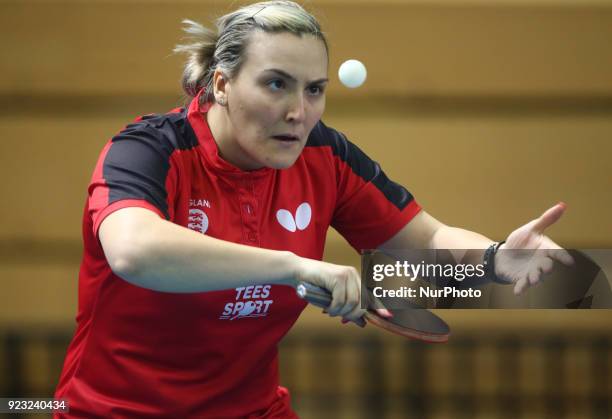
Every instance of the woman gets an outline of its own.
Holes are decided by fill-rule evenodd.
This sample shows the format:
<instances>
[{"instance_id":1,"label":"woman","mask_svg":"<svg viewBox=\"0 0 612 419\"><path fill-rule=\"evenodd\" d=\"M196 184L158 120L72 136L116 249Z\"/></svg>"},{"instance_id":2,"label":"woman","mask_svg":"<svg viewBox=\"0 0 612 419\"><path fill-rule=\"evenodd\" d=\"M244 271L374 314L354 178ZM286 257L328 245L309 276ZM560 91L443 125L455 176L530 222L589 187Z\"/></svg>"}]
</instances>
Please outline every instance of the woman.
<instances>
[{"instance_id":1,"label":"woman","mask_svg":"<svg viewBox=\"0 0 612 419\"><path fill-rule=\"evenodd\" d=\"M363 326L363 310L359 305L359 275L354 268L321 262L327 228L332 225L357 249L437 248L484 249L473 262L478 264L493 241L478 234L444 225L420 209L408 190L389 180L376 164L338 132L319 121L324 111L328 61L327 43L316 20L294 2L274 1L246 6L219 19L217 33L187 20L187 30L193 42L176 49L189 55L183 78L184 89L193 99L187 108L175 109L166 115L148 115L129 125L106 145L94 170L84 217L85 250L80 273L78 327L70 346L56 395L69 401L71 412L65 417L181 417L293 417L287 390L278 385L277 346L306 305L294 295L297 281L306 281L330 290L334 300L326 312ZM510 235L504 247L557 248L541 231L559 218L565 208L560 204ZM498 253L495 274L516 283L516 292L539 280L540 273L549 269L555 257L567 262L565 253L553 252L529 272L512 272Z\"/></svg>"}]
</instances>

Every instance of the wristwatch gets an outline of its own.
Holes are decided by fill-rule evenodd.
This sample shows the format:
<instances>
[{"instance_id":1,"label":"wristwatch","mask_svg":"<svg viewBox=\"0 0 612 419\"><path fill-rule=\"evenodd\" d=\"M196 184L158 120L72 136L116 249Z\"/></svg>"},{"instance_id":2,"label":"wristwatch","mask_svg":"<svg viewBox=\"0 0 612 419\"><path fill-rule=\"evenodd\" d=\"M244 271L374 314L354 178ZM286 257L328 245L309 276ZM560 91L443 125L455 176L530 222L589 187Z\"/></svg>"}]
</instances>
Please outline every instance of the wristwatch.
<instances>
[{"instance_id":1,"label":"wristwatch","mask_svg":"<svg viewBox=\"0 0 612 419\"><path fill-rule=\"evenodd\" d=\"M507 285L511 283L498 277L495 272L495 256L501 245L505 243L505 241L501 241L492 244L486 249L483 260L483 264L485 268L485 277L489 280L501 284Z\"/></svg>"}]
</instances>

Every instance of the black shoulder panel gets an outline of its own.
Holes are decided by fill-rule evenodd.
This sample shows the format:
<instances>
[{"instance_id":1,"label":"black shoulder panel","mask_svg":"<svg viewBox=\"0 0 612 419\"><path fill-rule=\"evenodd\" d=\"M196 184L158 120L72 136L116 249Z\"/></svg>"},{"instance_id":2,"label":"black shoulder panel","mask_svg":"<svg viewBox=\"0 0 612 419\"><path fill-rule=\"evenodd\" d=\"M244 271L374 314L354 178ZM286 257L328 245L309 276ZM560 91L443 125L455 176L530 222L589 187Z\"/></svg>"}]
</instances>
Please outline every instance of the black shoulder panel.
<instances>
[{"instance_id":1,"label":"black shoulder panel","mask_svg":"<svg viewBox=\"0 0 612 419\"><path fill-rule=\"evenodd\" d=\"M165 184L170 165L170 157L175 150L188 150L198 145L198 140L192 128L188 122L186 109L179 112L162 115L148 115L129 125L112 139L112 144L104 160L103 169L103 176L109 189L109 204L124 199L144 199L156 207L168 218L167 195Z\"/></svg>"},{"instance_id":2,"label":"black shoulder panel","mask_svg":"<svg viewBox=\"0 0 612 419\"><path fill-rule=\"evenodd\" d=\"M404 187L390 180L382 170L379 164L368 157L364 152L351 142L341 133L333 129L328 127L320 120L311 132L306 145L308 147L322 147L327 146L331 148L333 154L347 164L356 175L360 177L366 182L370 182L378 188L391 203L401 210L407 206L414 198Z\"/></svg>"}]
</instances>

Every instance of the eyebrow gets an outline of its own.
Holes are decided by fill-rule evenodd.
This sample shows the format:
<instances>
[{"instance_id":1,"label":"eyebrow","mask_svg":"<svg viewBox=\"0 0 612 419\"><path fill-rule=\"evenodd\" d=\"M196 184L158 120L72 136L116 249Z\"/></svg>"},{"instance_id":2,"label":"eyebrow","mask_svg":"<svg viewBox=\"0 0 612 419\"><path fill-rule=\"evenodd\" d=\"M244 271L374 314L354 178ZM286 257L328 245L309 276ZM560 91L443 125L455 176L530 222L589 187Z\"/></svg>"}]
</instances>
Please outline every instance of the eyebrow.
<instances>
[{"instance_id":1,"label":"eyebrow","mask_svg":"<svg viewBox=\"0 0 612 419\"><path fill-rule=\"evenodd\" d=\"M266 69L263 71L272 72L273 72L283 77L293 81L297 81L295 77L284 71L279 69L272 68L270 69ZM322 78L312 81L308 82L308 84L318 84L326 82L328 82L329 78Z\"/></svg>"}]
</instances>

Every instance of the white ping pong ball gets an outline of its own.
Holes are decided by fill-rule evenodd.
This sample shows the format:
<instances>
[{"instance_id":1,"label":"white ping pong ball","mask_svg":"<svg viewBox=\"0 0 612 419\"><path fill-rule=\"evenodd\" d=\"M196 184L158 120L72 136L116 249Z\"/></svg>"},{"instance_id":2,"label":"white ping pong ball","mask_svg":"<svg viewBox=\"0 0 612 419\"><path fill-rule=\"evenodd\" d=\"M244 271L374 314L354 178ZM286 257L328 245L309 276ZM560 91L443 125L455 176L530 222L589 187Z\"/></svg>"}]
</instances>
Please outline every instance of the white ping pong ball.
<instances>
[{"instance_id":1,"label":"white ping pong ball","mask_svg":"<svg viewBox=\"0 0 612 419\"><path fill-rule=\"evenodd\" d=\"M356 88L362 85L365 81L367 76L367 72L366 68L363 63L359 61L354 59L350 59L341 64L338 71L338 76L343 85L349 88Z\"/></svg>"}]
</instances>

